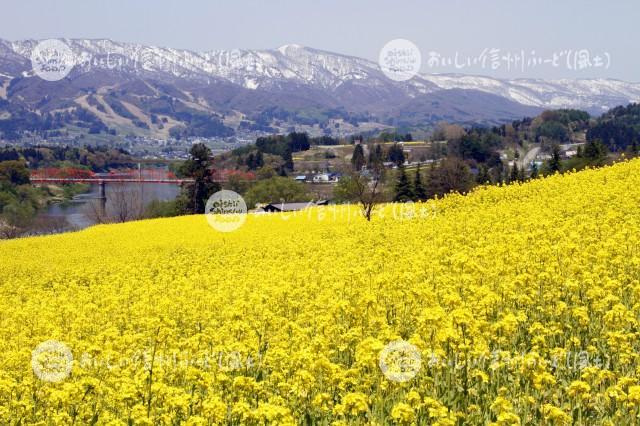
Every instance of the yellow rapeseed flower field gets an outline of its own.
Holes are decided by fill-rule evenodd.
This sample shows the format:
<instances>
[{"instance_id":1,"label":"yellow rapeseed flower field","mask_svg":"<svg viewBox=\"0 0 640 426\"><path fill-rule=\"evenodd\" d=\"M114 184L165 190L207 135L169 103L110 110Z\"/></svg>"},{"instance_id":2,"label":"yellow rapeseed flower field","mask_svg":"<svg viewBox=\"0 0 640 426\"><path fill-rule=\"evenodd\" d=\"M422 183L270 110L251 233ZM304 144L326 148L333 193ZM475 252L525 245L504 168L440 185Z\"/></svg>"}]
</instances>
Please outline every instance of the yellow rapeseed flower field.
<instances>
[{"instance_id":1,"label":"yellow rapeseed flower field","mask_svg":"<svg viewBox=\"0 0 640 426\"><path fill-rule=\"evenodd\" d=\"M555 176L515 186L480 188L468 196L453 195L423 204L383 206L369 223L348 207L314 208L298 214L249 215L242 228L228 234L213 230L202 215L98 226L80 232L0 243L0 424L153 425L373 424L624 425L639 422L640 204L640 161L627 161L604 169ZM415 346L421 361L408 366L418 372L402 380L390 380L381 367L380 352L397 340ZM55 342L62 355L36 349ZM408 367L391 363L390 370Z\"/></svg>"}]
</instances>

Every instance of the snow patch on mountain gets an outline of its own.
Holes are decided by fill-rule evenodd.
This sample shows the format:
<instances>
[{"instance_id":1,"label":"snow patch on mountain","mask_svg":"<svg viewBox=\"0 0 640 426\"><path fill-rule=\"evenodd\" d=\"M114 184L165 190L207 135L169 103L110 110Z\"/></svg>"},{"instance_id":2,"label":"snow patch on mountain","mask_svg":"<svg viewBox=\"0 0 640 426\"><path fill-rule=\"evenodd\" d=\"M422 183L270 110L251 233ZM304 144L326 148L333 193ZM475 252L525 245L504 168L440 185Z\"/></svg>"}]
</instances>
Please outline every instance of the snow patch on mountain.
<instances>
[{"instance_id":1,"label":"snow patch on mountain","mask_svg":"<svg viewBox=\"0 0 640 426\"><path fill-rule=\"evenodd\" d=\"M203 52L116 42L106 39L74 39L65 41L78 57L78 67L85 71L98 68L137 74L165 76L183 79L204 79L219 78L252 90L261 88L280 87L289 83L299 84L323 90L331 94L351 82L360 86L378 89L399 90L407 96L413 98L440 90L455 89L474 90L501 96L524 105L545 108L580 108L590 110L600 110L623 104L640 100L640 84L606 79L559 80L519 79L510 80L487 77L450 74L421 74L406 82L395 82L386 78L376 62L350 56L323 51L294 44L288 44L275 49L255 50L222 50ZM37 41L31 40L8 42L0 40L0 65L8 60L27 62Z\"/></svg>"}]
</instances>

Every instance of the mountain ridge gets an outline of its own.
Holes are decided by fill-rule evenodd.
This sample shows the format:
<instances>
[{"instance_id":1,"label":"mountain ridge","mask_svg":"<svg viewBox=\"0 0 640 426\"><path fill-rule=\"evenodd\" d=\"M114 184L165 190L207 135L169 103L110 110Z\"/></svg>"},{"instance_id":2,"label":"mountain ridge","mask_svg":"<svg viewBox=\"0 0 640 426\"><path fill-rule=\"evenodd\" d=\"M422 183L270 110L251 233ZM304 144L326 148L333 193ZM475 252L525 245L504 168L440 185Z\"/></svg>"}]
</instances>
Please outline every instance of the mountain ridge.
<instances>
[{"instance_id":1,"label":"mountain ridge","mask_svg":"<svg viewBox=\"0 0 640 426\"><path fill-rule=\"evenodd\" d=\"M0 100L5 99L32 111L47 112L78 106L85 95L123 97L124 109L117 107L124 114L102 114L92 109L107 126L114 126L123 119L129 120L128 131L145 131L144 126L127 116L127 110L149 126L154 114L168 109L157 106L165 97L182 104L179 108L202 112L219 118L236 131L242 126L257 131L277 131L300 126L319 126L318 132L335 133L331 126L343 126L339 132L348 133L376 126L428 126L443 120L471 124L494 124L537 114L543 109L576 108L598 114L618 105L640 100L640 84L611 79L569 79L551 80L518 78L512 80L460 74L419 74L406 82L395 82L386 77L374 61L289 43L274 49L239 49L202 52L113 41L109 39L63 39L77 58L77 64L65 80L53 83L36 81L30 62L30 54L38 40L9 41L0 39ZM170 108L165 119L189 127L188 121ZM157 136L169 136L164 125L162 129L152 129Z\"/></svg>"}]
</instances>

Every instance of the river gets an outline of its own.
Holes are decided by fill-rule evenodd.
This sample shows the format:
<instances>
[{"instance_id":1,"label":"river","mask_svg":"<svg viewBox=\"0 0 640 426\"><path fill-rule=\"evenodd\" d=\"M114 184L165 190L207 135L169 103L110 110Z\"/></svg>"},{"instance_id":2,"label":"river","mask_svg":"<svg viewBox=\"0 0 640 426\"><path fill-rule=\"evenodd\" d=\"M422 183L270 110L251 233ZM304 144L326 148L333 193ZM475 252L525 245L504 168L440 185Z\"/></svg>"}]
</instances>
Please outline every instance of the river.
<instances>
[{"instance_id":1,"label":"river","mask_svg":"<svg viewBox=\"0 0 640 426\"><path fill-rule=\"evenodd\" d=\"M55 203L51 204L37 215L37 218L43 221L59 221L63 218L66 222L63 230L77 230L96 224L96 220L92 212L99 201L99 185L91 184L89 192L75 196L73 200L62 203ZM113 200L118 197L117 193L135 194L135 201L142 200L141 204L146 206L153 200L165 201L175 199L180 191L179 185L171 184L145 183L106 183L107 211L112 209Z\"/></svg>"}]
</instances>

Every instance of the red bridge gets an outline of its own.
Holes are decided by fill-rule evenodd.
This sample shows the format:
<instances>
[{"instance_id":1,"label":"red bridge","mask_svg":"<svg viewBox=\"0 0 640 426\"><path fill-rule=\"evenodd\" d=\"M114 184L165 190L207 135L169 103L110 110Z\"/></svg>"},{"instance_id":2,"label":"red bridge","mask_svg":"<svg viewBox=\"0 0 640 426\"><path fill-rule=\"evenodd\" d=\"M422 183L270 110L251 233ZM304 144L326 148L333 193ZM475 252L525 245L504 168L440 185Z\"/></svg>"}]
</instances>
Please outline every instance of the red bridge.
<instances>
[{"instance_id":1,"label":"red bridge","mask_svg":"<svg viewBox=\"0 0 640 426\"><path fill-rule=\"evenodd\" d=\"M93 183L97 184L106 183L146 183L169 184L176 184L178 185L189 182L193 182L193 179L160 179L138 178L99 177L83 178L55 178L35 177L32 176L29 180L33 183Z\"/></svg>"},{"instance_id":2,"label":"red bridge","mask_svg":"<svg viewBox=\"0 0 640 426\"><path fill-rule=\"evenodd\" d=\"M36 184L57 183L82 183L97 184L99 188L100 211L105 215L107 198L106 183L168 184L180 185L195 181L191 179L181 179L176 177L174 173L164 169L141 169L139 166L137 170L129 169L114 171L107 173L95 173L89 170L73 168L53 168L32 170L29 181ZM231 178L247 181L253 181L256 177L254 173L232 170L217 170L212 172L214 182L226 182Z\"/></svg>"},{"instance_id":3,"label":"red bridge","mask_svg":"<svg viewBox=\"0 0 640 426\"><path fill-rule=\"evenodd\" d=\"M31 172L30 179L32 183L93 183L97 184L112 183L127 183L172 184L180 185L184 183L193 182L193 179L178 178L170 171L163 169L130 169L114 171L107 173L95 173L89 170L72 168L49 168L47 169L36 169ZM255 180L255 175L250 172L243 172L232 170L213 171L213 182L227 182L230 177L236 177L240 180L247 181Z\"/></svg>"},{"instance_id":4,"label":"red bridge","mask_svg":"<svg viewBox=\"0 0 640 426\"><path fill-rule=\"evenodd\" d=\"M46 168L33 170L30 177L31 182L36 183L95 183L97 184L105 182L120 183L146 183L179 184L193 181L190 179L178 179L171 171L160 169L139 169L137 170L129 169L114 171L107 173L95 173L89 170L73 168Z\"/></svg>"}]
</instances>

